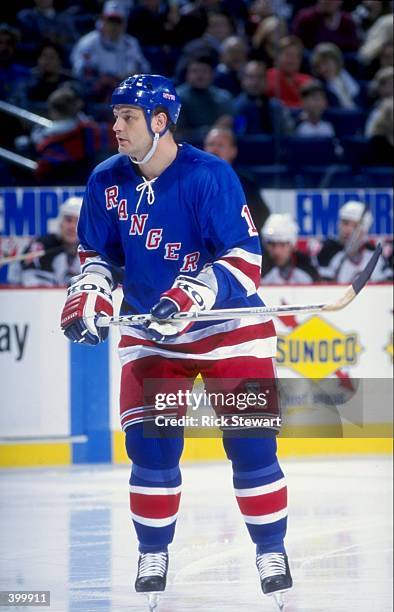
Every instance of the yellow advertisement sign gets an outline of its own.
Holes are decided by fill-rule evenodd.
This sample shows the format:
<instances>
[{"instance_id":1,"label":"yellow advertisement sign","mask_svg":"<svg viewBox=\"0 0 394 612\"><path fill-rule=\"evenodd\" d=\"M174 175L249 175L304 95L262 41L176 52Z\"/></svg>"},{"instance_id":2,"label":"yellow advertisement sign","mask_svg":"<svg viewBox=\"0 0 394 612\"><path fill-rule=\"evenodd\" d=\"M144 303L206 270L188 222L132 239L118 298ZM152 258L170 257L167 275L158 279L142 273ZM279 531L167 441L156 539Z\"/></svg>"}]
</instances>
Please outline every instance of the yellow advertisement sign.
<instances>
[{"instance_id":1,"label":"yellow advertisement sign","mask_svg":"<svg viewBox=\"0 0 394 612\"><path fill-rule=\"evenodd\" d=\"M326 378L341 368L353 366L357 363L359 355L363 349L359 342L358 334L354 332L346 333L338 329L324 319L317 316L313 316L303 323L299 325L287 334L278 334L278 341L277 362L279 366L290 368L302 376L309 378Z\"/></svg>"},{"instance_id":2,"label":"yellow advertisement sign","mask_svg":"<svg viewBox=\"0 0 394 612\"><path fill-rule=\"evenodd\" d=\"M384 348L385 348L385 350L391 358L391 361L393 361L393 353L394 355L393 346L393 334L391 334L391 338L390 339Z\"/></svg>"}]
</instances>

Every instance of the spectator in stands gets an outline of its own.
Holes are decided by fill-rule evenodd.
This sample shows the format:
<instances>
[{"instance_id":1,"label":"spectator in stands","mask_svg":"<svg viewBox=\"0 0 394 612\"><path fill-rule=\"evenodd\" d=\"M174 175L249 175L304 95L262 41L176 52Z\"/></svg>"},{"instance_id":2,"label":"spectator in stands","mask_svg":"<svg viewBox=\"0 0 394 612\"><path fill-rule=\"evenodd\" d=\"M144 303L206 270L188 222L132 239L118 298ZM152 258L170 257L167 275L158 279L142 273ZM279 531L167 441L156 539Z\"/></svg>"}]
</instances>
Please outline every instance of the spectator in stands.
<instances>
[{"instance_id":1,"label":"spectator in stands","mask_svg":"<svg viewBox=\"0 0 394 612\"><path fill-rule=\"evenodd\" d=\"M331 43L320 43L314 50L311 56L311 65L314 75L322 81L327 95L329 106L349 109L353 109L357 107L358 96L361 92L360 87L356 80L344 69L343 57L340 49L335 45Z\"/></svg>"},{"instance_id":2,"label":"spectator in stands","mask_svg":"<svg viewBox=\"0 0 394 612\"><path fill-rule=\"evenodd\" d=\"M375 123L375 118L380 112L380 105L381 101L393 97L394 79L394 68L391 66L382 68L376 74L374 79L370 84L370 94L375 98L375 105L367 120L365 128L365 134L368 138L371 134L371 126Z\"/></svg>"},{"instance_id":3,"label":"spectator in stands","mask_svg":"<svg viewBox=\"0 0 394 612\"><path fill-rule=\"evenodd\" d=\"M229 16L223 13L215 12L207 13L206 27L201 37L195 38L183 46L176 68L176 77L178 82L182 83L185 79L186 68L189 61L192 57L203 56L210 57L214 66L218 65L222 44L228 37L234 34L234 25Z\"/></svg>"},{"instance_id":4,"label":"spectator in stands","mask_svg":"<svg viewBox=\"0 0 394 612\"><path fill-rule=\"evenodd\" d=\"M241 85L240 74L247 61L248 55L248 49L246 44L242 38L237 36L230 36L223 42L221 47L220 62L215 71L214 85L230 92L234 96L241 94Z\"/></svg>"},{"instance_id":5,"label":"spectator in stands","mask_svg":"<svg viewBox=\"0 0 394 612\"><path fill-rule=\"evenodd\" d=\"M394 139L393 132L394 128L393 113L393 97L389 97L380 102L373 119L369 124L368 159L369 165L374 165L392 167L394 158Z\"/></svg>"},{"instance_id":6,"label":"spectator in stands","mask_svg":"<svg viewBox=\"0 0 394 612\"><path fill-rule=\"evenodd\" d=\"M114 87L124 78L131 74L149 72L149 64L143 55L137 39L125 33L127 18L126 11L121 3L109 0L104 5L98 28L82 37L72 51L71 60L73 67L73 72L76 77L82 80L87 87L87 95L96 102L105 102L111 94Z\"/></svg>"},{"instance_id":7,"label":"spectator in stands","mask_svg":"<svg viewBox=\"0 0 394 612\"><path fill-rule=\"evenodd\" d=\"M63 86L51 94L48 100L49 116L53 122L51 127L37 129L31 134L38 156L38 167L36 173L37 181L41 184L83 184L97 159L96 158L99 152L105 153L104 147L110 148L110 126L105 126L104 130L97 124L81 113L83 102L71 88Z\"/></svg>"},{"instance_id":8,"label":"spectator in stands","mask_svg":"<svg viewBox=\"0 0 394 612\"><path fill-rule=\"evenodd\" d=\"M393 41L388 41L383 44L380 50L379 57L378 55L379 66L384 68L388 66L393 67L394 63L394 48Z\"/></svg>"},{"instance_id":9,"label":"spectator in stands","mask_svg":"<svg viewBox=\"0 0 394 612\"><path fill-rule=\"evenodd\" d=\"M54 0L34 0L35 7L22 10L18 13L18 20L22 34L22 38L26 51L32 51L43 39L47 39L56 44L62 46L71 46L77 39L77 33L71 15L65 12L57 12L54 6Z\"/></svg>"},{"instance_id":10,"label":"spectator in stands","mask_svg":"<svg viewBox=\"0 0 394 612\"><path fill-rule=\"evenodd\" d=\"M233 166L238 154L238 150L235 135L232 130L225 128L212 128L205 137L204 144L204 150L226 161ZM256 228L259 232L264 224L270 213L268 207L261 197L259 186L250 174L244 170L234 168L240 181L246 197L246 201L249 207Z\"/></svg>"},{"instance_id":11,"label":"spectator in stands","mask_svg":"<svg viewBox=\"0 0 394 612\"><path fill-rule=\"evenodd\" d=\"M374 247L367 235L373 221L372 215L363 202L357 201L349 201L340 208L339 215L339 233L338 238L328 238L323 242L321 250L314 259L323 280L341 283L351 283L357 274L363 270L370 257ZM371 280L377 282L388 280L393 276L385 258L381 257L372 275Z\"/></svg>"},{"instance_id":12,"label":"spectator in stands","mask_svg":"<svg viewBox=\"0 0 394 612\"><path fill-rule=\"evenodd\" d=\"M393 14L388 14L380 17L367 32L366 38L363 44L359 50L359 57L361 61L366 66L367 76L372 77L379 68L384 66L393 65L393 35L394 19Z\"/></svg>"},{"instance_id":13,"label":"spectator in stands","mask_svg":"<svg viewBox=\"0 0 394 612\"><path fill-rule=\"evenodd\" d=\"M274 14L274 8L271 0L253 0L250 4L248 10L248 18L246 24L246 32L248 36L253 36L263 21Z\"/></svg>"},{"instance_id":14,"label":"spectator in stands","mask_svg":"<svg viewBox=\"0 0 394 612\"><path fill-rule=\"evenodd\" d=\"M279 42L279 48L276 67L268 69L266 77L266 92L268 96L277 98L286 106L292 108L299 108L301 104L300 90L302 86L311 80L311 76L300 72L303 54L303 49L301 41L297 38L292 36L282 38Z\"/></svg>"},{"instance_id":15,"label":"spectator in stands","mask_svg":"<svg viewBox=\"0 0 394 612\"><path fill-rule=\"evenodd\" d=\"M177 36L176 32L179 20L179 6L177 3L158 0L136 0L133 7L130 12L128 20L127 32L138 40L141 46L144 55L151 65L151 72L161 74L172 74L174 70L174 66L178 58L179 52L177 48Z\"/></svg>"},{"instance_id":16,"label":"spectator in stands","mask_svg":"<svg viewBox=\"0 0 394 612\"><path fill-rule=\"evenodd\" d=\"M319 81L312 81L301 88L302 106L302 111L297 120L297 124L295 132L296 136L308 137L331 138L335 137L335 132L332 124L321 119L327 107L327 98L323 87Z\"/></svg>"},{"instance_id":17,"label":"spectator in stands","mask_svg":"<svg viewBox=\"0 0 394 612\"><path fill-rule=\"evenodd\" d=\"M392 2L389 0L362 0L355 8L352 12L352 17L362 34L362 38L364 39L366 33L381 16L388 14L392 11Z\"/></svg>"},{"instance_id":18,"label":"spectator in stands","mask_svg":"<svg viewBox=\"0 0 394 612\"><path fill-rule=\"evenodd\" d=\"M17 46L20 39L20 32L15 28L13 28L6 24L0 24L0 99L12 102L16 89L22 82L26 82L30 75L30 70L26 67L20 64L15 61L15 55Z\"/></svg>"},{"instance_id":19,"label":"spectator in stands","mask_svg":"<svg viewBox=\"0 0 394 612\"><path fill-rule=\"evenodd\" d=\"M168 4L164 3L160 0L138 0L129 15L127 31L139 41L140 45L145 46L161 46L166 45L169 41L169 34L171 27L169 20L170 8Z\"/></svg>"},{"instance_id":20,"label":"spectator in stands","mask_svg":"<svg viewBox=\"0 0 394 612\"><path fill-rule=\"evenodd\" d=\"M32 68L30 79L20 88L18 96L18 105L28 109L39 114L45 114L47 107L46 103L50 94L57 89L64 83L72 80L71 73L63 68L62 59L62 51L60 47L50 41L43 41L37 52L37 61L36 66Z\"/></svg>"},{"instance_id":21,"label":"spectator in stands","mask_svg":"<svg viewBox=\"0 0 394 612\"><path fill-rule=\"evenodd\" d=\"M266 18L260 22L252 38L252 44L253 50L251 55L253 59L257 59L264 62L268 68L273 68L279 49L279 41L288 34L288 30L286 21L273 15Z\"/></svg>"},{"instance_id":22,"label":"spectator in stands","mask_svg":"<svg viewBox=\"0 0 394 612\"><path fill-rule=\"evenodd\" d=\"M222 11L220 0L197 0L188 2L182 6L179 11L179 20L176 24L173 35L174 43L180 47L207 34L207 28L214 39L216 39L221 42L229 35L235 33L235 29L230 16ZM201 48L197 51L201 54ZM210 17L215 15L219 17Z\"/></svg>"},{"instance_id":23,"label":"spectator in stands","mask_svg":"<svg viewBox=\"0 0 394 612\"><path fill-rule=\"evenodd\" d=\"M0 24L0 99L10 103L17 103L17 93L24 85L29 78L31 70L15 61L16 48L20 39L20 33L17 29L5 24ZM21 135L25 132L25 127L19 118L10 115L2 123L2 127L0 133L0 146L12 149L15 138ZM1 181L2 185L7 184L8 179L12 185L15 178L13 178L14 168L10 174L1 163L1 168L2 176Z\"/></svg>"},{"instance_id":24,"label":"spectator in stands","mask_svg":"<svg viewBox=\"0 0 394 612\"><path fill-rule=\"evenodd\" d=\"M222 43L231 35L235 34L235 25L229 14L225 12L210 10L207 15L207 21L206 38L211 41L213 47L216 45L216 49L220 52Z\"/></svg>"},{"instance_id":25,"label":"spectator in stands","mask_svg":"<svg viewBox=\"0 0 394 612\"><path fill-rule=\"evenodd\" d=\"M324 42L329 42L334 44L341 48L343 52L353 52L357 50L359 46L359 42L356 25L351 14L341 10L342 0L317 0L315 6L301 9L294 19L293 30L294 34L301 40L306 48L311 50L318 44Z\"/></svg>"},{"instance_id":26,"label":"spectator in stands","mask_svg":"<svg viewBox=\"0 0 394 612\"><path fill-rule=\"evenodd\" d=\"M294 126L287 110L283 107L281 103L275 99L271 99L265 94L266 86L266 66L261 62L253 60L247 63L242 73L241 79L243 92L233 101L234 123L234 128L237 134L277 134L286 135L292 132Z\"/></svg>"},{"instance_id":27,"label":"spectator in stands","mask_svg":"<svg viewBox=\"0 0 394 612\"><path fill-rule=\"evenodd\" d=\"M232 110L230 93L213 85L214 69L211 58L202 56L191 59L187 65L186 82L178 87L177 91L182 103L181 113L177 124L179 133L188 138L201 138L216 122L231 118Z\"/></svg>"},{"instance_id":28,"label":"spectator in stands","mask_svg":"<svg viewBox=\"0 0 394 612\"><path fill-rule=\"evenodd\" d=\"M80 273L80 264L77 252L79 241L77 234L77 225L83 198L75 197L69 197L60 207L58 216L55 225L54 232L35 238L23 252L32 254L32 259L26 259L18 265L19 271L15 269L11 271L12 282L19 282L24 287L42 286L51 287L68 285L72 277ZM38 257L33 255L44 250L45 254Z\"/></svg>"},{"instance_id":29,"label":"spectator in stands","mask_svg":"<svg viewBox=\"0 0 394 612\"><path fill-rule=\"evenodd\" d=\"M262 267L262 282L264 285L269 284L281 285L286 284L309 284L319 281L319 276L317 270L313 265L309 256L296 249L298 234L298 226L289 214L270 214L261 231L261 235L264 248Z\"/></svg>"}]
</instances>

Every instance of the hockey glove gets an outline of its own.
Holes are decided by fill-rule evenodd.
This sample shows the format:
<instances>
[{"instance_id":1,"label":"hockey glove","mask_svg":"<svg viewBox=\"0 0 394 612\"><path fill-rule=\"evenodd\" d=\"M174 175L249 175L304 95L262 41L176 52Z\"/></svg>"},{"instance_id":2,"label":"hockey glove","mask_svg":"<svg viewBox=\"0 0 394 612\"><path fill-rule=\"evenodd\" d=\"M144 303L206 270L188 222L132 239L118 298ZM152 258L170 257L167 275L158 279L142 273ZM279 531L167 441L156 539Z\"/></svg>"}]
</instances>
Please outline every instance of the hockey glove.
<instances>
[{"instance_id":1,"label":"hockey glove","mask_svg":"<svg viewBox=\"0 0 394 612\"><path fill-rule=\"evenodd\" d=\"M74 342L96 345L106 339L109 332L109 328L98 328L95 323L100 315L113 316L113 310L111 288L111 282L107 277L100 273L95 272L81 274L73 279L73 284L68 288L67 297L61 316L61 327L65 335Z\"/></svg>"},{"instance_id":2,"label":"hockey glove","mask_svg":"<svg viewBox=\"0 0 394 612\"><path fill-rule=\"evenodd\" d=\"M187 321L169 322L164 320L179 312L196 311L208 310L212 308L216 298L214 291L206 284L195 278L184 276L178 276L172 288L161 295L161 299L151 310L151 315L156 319L147 323L147 331L151 339L157 342L169 342L185 331L193 324Z\"/></svg>"}]
</instances>

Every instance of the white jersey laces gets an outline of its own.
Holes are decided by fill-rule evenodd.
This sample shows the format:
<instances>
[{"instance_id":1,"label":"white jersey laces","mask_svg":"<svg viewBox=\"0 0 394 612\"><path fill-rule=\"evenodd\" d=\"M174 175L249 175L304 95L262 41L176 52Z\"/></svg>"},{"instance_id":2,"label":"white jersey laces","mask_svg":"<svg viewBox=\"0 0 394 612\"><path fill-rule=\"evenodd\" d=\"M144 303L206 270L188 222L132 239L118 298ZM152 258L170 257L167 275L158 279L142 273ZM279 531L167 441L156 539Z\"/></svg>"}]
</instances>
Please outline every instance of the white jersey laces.
<instances>
[{"instance_id":1,"label":"white jersey laces","mask_svg":"<svg viewBox=\"0 0 394 612\"><path fill-rule=\"evenodd\" d=\"M145 177L141 177L143 182L136 186L136 191L141 193L140 194L136 207L136 212L138 212L138 209L146 190L147 190L147 199L148 205L152 205L155 200L155 196L154 191L152 185L157 179L156 177L148 181Z\"/></svg>"}]
</instances>

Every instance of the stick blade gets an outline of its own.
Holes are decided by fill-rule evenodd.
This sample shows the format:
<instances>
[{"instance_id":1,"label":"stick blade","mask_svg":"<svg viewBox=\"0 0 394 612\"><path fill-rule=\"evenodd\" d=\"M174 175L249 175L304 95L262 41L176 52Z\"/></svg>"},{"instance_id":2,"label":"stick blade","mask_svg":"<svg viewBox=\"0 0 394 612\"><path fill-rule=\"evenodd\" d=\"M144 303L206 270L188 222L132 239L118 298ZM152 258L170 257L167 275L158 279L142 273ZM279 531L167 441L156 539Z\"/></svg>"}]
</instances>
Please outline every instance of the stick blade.
<instances>
[{"instance_id":1,"label":"stick blade","mask_svg":"<svg viewBox=\"0 0 394 612\"><path fill-rule=\"evenodd\" d=\"M366 266L356 277L352 283L352 287L356 295L361 291L366 284L370 278L373 272L382 253L382 247L379 242L375 249L375 250Z\"/></svg>"}]
</instances>

